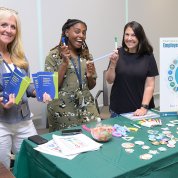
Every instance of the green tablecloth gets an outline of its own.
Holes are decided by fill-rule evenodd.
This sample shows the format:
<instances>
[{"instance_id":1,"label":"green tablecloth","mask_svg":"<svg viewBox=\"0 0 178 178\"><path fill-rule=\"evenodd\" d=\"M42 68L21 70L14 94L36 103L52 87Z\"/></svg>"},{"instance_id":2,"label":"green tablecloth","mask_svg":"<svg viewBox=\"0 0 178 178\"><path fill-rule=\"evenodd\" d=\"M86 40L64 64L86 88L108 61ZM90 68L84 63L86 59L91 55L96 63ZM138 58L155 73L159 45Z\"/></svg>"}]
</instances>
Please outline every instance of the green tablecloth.
<instances>
[{"instance_id":1,"label":"green tablecloth","mask_svg":"<svg viewBox=\"0 0 178 178\"><path fill-rule=\"evenodd\" d=\"M121 138L114 137L108 142L104 143L100 150L83 153L79 155L72 160L69 160L58 157L53 156L39 152L33 149L36 145L28 140L24 140L19 155L18 155L15 163L14 172L16 178L64 178L68 177L77 178L110 178L114 177L123 178L160 178L174 178L178 177L178 146L177 142L175 148L169 148L165 145L161 145L157 146L151 144L151 143L148 139L148 135L147 131L151 128L143 127L136 132L130 132L127 136L134 136L134 140L128 141L133 143L136 141L144 141L146 146L147 145L151 147L147 150L142 149L140 145L135 145L133 153L127 153L124 148L120 147L122 143L127 142ZM167 151L163 152L159 152L159 154L153 155L152 159L148 160L141 160L139 157L141 154L148 153L149 150L154 150L161 146L167 147ZM117 117L119 118L109 119L102 122L113 125L115 124L124 125L131 127L131 121L122 117ZM178 119L177 117L167 118L166 117L162 119L163 127L167 127L166 124L171 120ZM61 134L58 130L57 132L47 134L42 136L50 140L52 138L52 134L60 135ZM177 137L177 129L178 125L170 128L175 137ZM152 128L152 129L162 131L160 126ZM91 137L89 133L84 131L82 132Z\"/></svg>"}]
</instances>

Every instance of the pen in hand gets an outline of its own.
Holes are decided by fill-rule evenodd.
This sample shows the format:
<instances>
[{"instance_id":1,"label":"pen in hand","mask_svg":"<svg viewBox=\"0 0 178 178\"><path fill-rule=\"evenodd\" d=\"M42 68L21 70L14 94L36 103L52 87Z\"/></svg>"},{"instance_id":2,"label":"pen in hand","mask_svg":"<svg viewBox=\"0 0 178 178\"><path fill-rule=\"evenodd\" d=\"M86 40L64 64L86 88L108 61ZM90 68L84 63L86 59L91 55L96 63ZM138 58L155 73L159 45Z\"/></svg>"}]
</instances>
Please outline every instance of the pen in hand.
<instances>
[{"instance_id":1,"label":"pen in hand","mask_svg":"<svg viewBox=\"0 0 178 178\"><path fill-rule=\"evenodd\" d=\"M66 46L65 39L64 35L61 40L62 40L63 45Z\"/></svg>"},{"instance_id":2,"label":"pen in hand","mask_svg":"<svg viewBox=\"0 0 178 178\"><path fill-rule=\"evenodd\" d=\"M118 39L119 38L115 37L115 49L119 48L118 47Z\"/></svg>"}]
</instances>

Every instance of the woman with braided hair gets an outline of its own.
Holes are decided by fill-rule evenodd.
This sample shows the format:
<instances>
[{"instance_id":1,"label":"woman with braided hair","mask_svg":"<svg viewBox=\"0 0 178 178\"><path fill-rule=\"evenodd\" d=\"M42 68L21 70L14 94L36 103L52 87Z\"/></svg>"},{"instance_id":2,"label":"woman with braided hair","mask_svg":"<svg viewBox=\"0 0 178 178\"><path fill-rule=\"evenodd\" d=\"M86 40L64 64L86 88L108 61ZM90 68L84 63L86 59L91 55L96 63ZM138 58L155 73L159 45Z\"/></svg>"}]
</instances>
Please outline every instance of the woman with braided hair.
<instances>
[{"instance_id":1,"label":"woman with braided hair","mask_svg":"<svg viewBox=\"0 0 178 178\"><path fill-rule=\"evenodd\" d=\"M52 101L48 103L47 110L47 114L49 126L49 132L55 131L55 130L67 128L79 125L93 121L99 116L95 105L93 96L91 95L90 90L94 88L96 84L96 77L97 77L92 57L85 41L86 37L87 25L83 21L76 19L68 19L66 23L63 25L61 39L59 45L51 50L46 58L45 63L45 71L58 72L59 98Z\"/></svg>"}]
</instances>

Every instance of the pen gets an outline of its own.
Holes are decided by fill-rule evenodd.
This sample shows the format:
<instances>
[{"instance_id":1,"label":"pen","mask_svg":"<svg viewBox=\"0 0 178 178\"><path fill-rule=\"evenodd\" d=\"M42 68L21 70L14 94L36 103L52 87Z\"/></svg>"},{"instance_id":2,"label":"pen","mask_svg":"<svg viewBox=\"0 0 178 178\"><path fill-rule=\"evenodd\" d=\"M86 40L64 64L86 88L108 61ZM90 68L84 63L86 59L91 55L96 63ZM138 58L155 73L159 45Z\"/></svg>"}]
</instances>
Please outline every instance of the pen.
<instances>
[{"instance_id":1,"label":"pen","mask_svg":"<svg viewBox=\"0 0 178 178\"><path fill-rule=\"evenodd\" d=\"M64 46L66 46L65 39L65 37L62 37L62 42Z\"/></svg>"},{"instance_id":2,"label":"pen","mask_svg":"<svg viewBox=\"0 0 178 178\"><path fill-rule=\"evenodd\" d=\"M134 126L138 128L142 128L140 126L136 124L131 124Z\"/></svg>"},{"instance_id":3,"label":"pen","mask_svg":"<svg viewBox=\"0 0 178 178\"><path fill-rule=\"evenodd\" d=\"M115 49L119 48L118 47L118 39L119 38L115 37Z\"/></svg>"},{"instance_id":4,"label":"pen","mask_svg":"<svg viewBox=\"0 0 178 178\"><path fill-rule=\"evenodd\" d=\"M109 53L100 57L93 59L93 62L95 62L105 58L111 55L112 54L114 53L112 52L110 53Z\"/></svg>"}]
</instances>

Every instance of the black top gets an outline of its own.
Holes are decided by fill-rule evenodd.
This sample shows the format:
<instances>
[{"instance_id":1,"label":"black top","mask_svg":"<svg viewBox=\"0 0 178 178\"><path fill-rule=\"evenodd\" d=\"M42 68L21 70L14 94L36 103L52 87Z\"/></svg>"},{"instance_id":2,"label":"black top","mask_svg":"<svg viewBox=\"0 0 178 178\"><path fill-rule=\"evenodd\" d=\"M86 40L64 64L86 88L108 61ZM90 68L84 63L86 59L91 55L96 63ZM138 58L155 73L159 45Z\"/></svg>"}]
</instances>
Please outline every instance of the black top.
<instances>
[{"instance_id":1,"label":"black top","mask_svg":"<svg viewBox=\"0 0 178 178\"><path fill-rule=\"evenodd\" d=\"M119 59L117 63L116 69L116 77L112 87L110 99L110 109L118 114L130 112L134 112L137 109L141 107L144 90L145 82L147 77L151 77L159 75L157 65L155 59L153 55L147 55L139 56L138 54L134 53L130 53L126 52L123 48L119 48ZM153 98L152 98L149 105L149 109L154 107L154 103Z\"/></svg>"}]
</instances>

